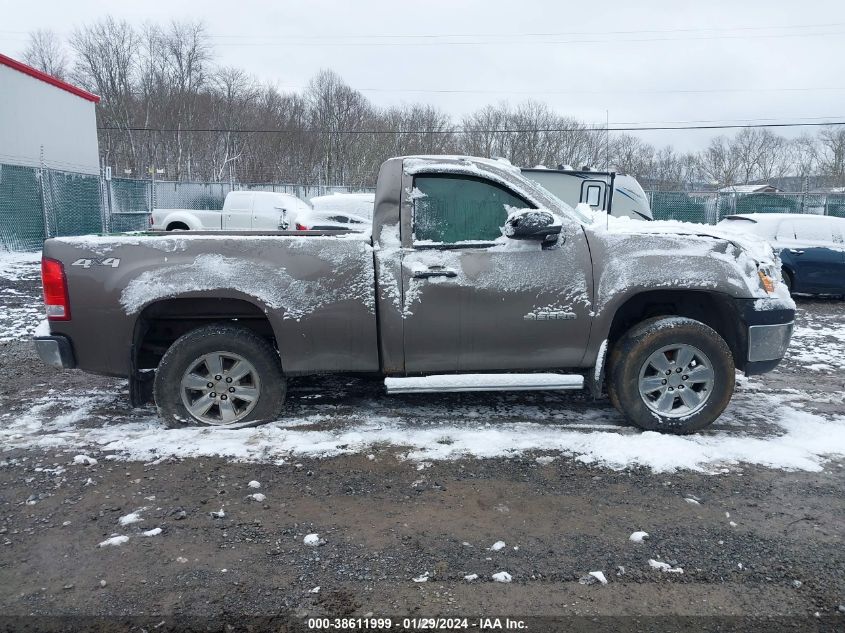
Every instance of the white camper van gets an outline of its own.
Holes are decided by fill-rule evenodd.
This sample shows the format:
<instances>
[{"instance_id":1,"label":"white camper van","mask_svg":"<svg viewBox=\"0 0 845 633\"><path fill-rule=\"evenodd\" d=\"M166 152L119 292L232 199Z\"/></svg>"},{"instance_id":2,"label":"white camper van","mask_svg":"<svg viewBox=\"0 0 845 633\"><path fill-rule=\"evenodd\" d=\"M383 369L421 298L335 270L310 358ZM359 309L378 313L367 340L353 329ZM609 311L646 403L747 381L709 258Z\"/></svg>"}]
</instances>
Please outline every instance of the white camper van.
<instances>
[{"instance_id":1,"label":"white camper van","mask_svg":"<svg viewBox=\"0 0 845 633\"><path fill-rule=\"evenodd\" d=\"M654 220L647 196L638 181L632 176L609 171L595 171L588 169L577 170L566 167L557 169L550 169L542 167L521 169L524 176L537 182L560 199L573 207L580 203L585 203L598 211L605 211L614 216L620 217L625 216L640 220Z\"/></svg>"}]
</instances>

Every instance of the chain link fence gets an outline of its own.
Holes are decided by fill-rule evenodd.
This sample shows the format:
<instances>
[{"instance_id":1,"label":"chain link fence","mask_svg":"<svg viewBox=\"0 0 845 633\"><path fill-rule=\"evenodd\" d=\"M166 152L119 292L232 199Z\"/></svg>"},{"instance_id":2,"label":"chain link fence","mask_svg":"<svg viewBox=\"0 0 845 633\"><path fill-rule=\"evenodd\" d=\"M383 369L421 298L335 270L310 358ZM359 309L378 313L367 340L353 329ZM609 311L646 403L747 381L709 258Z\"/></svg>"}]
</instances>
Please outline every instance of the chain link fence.
<instances>
[{"instance_id":1,"label":"chain link fence","mask_svg":"<svg viewBox=\"0 0 845 633\"><path fill-rule=\"evenodd\" d=\"M357 188L342 186L313 186L278 183L224 183L159 181L102 177L45 169L0 164L0 249L18 251L39 250L44 239L49 237L109 232L143 231L148 229L150 213L155 208L182 208L198 210L221 210L226 194L233 190L269 191L291 194L303 199L334 193L373 192L373 188ZM714 224L728 215L744 213L803 213L845 217L845 193L767 193L675 192L652 191L647 193L655 219Z\"/></svg>"},{"instance_id":2,"label":"chain link fence","mask_svg":"<svg viewBox=\"0 0 845 633\"><path fill-rule=\"evenodd\" d=\"M651 191L647 193L652 211L655 220L674 220L710 224L715 224L727 216L737 214L764 213L786 213L828 215L838 217L845 217L845 193L750 193L746 194L718 192L671 192Z\"/></svg>"},{"instance_id":3,"label":"chain link fence","mask_svg":"<svg viewBox=\"0 0 845 633\"><path fill-rule=\"evenodd\" d=\"M100 232L104 223L101 182L99 176L52 170L0 164L0 249L20 251L37 250L41 248L42 241L48 237L94 233Z\"/></svg>"}]
</instances>

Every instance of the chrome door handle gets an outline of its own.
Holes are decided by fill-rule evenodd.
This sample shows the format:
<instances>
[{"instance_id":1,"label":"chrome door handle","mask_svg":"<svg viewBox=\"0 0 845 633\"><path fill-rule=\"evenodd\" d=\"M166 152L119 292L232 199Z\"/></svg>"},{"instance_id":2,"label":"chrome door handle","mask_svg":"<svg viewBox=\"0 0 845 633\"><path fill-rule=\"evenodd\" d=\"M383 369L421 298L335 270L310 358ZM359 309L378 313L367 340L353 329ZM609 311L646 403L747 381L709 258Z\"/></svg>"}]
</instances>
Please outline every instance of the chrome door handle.
<instances>
[{"instance_id":1,"label":"chrome door handle","mask_svg":"<svg viewBox=\"0 0 845 633\"><path fill-rule=\"evenodd\" d=\"M805 251L803 250L793 249L789 249L789 252L796 255L800 255L804 254Z\"/></svg>"},{"instance_id":2,"label":"chrome door handle","mask_svg":"<svg viewBox=\"0 0 845 633\"><path fill-rule=\"evenodd\" d=\"M416 270L412 273L414 278L421 278L444 277L453 278L457 276L457 271L443 267L431 267L424 270Z\"/></svg>"}]
</instances>

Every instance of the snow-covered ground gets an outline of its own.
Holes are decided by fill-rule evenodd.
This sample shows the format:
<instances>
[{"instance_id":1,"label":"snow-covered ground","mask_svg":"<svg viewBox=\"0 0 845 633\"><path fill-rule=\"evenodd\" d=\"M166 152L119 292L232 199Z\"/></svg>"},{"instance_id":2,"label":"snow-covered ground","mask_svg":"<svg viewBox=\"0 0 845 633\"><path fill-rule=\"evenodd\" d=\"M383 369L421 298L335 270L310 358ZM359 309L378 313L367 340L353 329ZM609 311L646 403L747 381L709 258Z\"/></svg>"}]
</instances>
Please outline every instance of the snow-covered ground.
<instances>
[{"instance_id":1,"label":"snow-covered ground","mask_svg":"<svg viewBox=\"0 0 845 633\"><path fill-rule=\"evenodd\" d=\"M0 289L0 343L23 338L32 335L37 325L43 318L43 303L39 294L32 292L32 282L40 277L40 253L12 253L0 250L0 279L3 283Z\"/></svg>"},{"instance_id":2,"label":"snow-covered ground","mask_svg":"<svg viewBox=\"0 0 845 633\"><path fill-rule=\"evenodd\" d=\"M123 382L111 381L83 390L64 391L61 384L34 384L18 403L9 403L0 417L0 450L41 447L66 451L70 463L79 452L99 458L152 461L173 457L225 456L240 461L286 463L300 456L325 457L350 453L378 454L382 450L415 462L539 454L546 464L559 455L599 467L617 469L645 467L657 472L690 469L716 473L733 471L745 464L809 471L821 470L827 457L845 455L845 394L840 390L819 390L814 380L821 375L840 374L845 366L845 319L835 309L817 313L808 302L799 306L798 326L784 369L796 378L738 377L737 393L725 414L707 431L683 437L646 433L624 425L622 417L606 403L592 404L580 396L553 393L383 397L363 382L327 379L308 393L294 391L285 417L269 425L248 429L219 431L197 428L165 431L152 408L129 411ZM0 292L0 342L28 338L42 318L41 300L37 293L38 255L4 256L0 256L0 279L7 280ZM363 384L372 397L359 395ZM820 402L829 405L824 411L815 408Z\"/></svg>"},{"instance_id":3,"label":"snow-covered ground","mask_svg":"<svg viewBox=\"0 0 845 633\"><path fill-rule=\"evenodd\" d=\"M731 407L711 429L694 435L680 437L640 431L624 425L620 415L605 404L590 406L566 396L553 394L532 403L520 403L520 396L488 395L485 404L462 404L456 399L447 406L426 403L426 397L380 398L356 411L339 413L336 404L312 404L289 417L261 427L227 431L193 428L166 431L151 410L124 411L125 394L110 395L95 391L61 399L56 391L31 399L26 410L0 414L0 444L7 449L36 447L66 450L70 459L81 450L100 458L152 461L173 457L225 456L240 461L286 463L301 456L320 457L385 450L411 461L518 456L528 453L560 454L588 464L615 469L643 466L658 472L689 469L726 474L738 464L756 464L769 467L813 471L821 470L827 456L845 456L845 415L822 416L802 409L810 394L796 390L771 393L762 390L762 379L741 379Z\"/></svg>"},{"instance_id":4,"label":"snow-covered ground","mask_svg":"<svg viewBox=\"0 0 845 633\"><path fill-rule=\"evenodd\" d=\"M41 252L11 252L0 250L0 278L10 281L16 281L29 280L38 277Z\"/></svg>"},{"instance_id":5,"label":"snow-covered ground","mask_svg":"<svg viewBox=\"0 0 845 633\"><path fill-rule=\"evenodd\" d=\"M843 317L838 323L819 316L802 306L798 305L798 325L795 329L788 357L790 361L801 365L812 372L837 373L841 374L845 368L845 302L841 302Z\"/></svg>"}]
</instances>

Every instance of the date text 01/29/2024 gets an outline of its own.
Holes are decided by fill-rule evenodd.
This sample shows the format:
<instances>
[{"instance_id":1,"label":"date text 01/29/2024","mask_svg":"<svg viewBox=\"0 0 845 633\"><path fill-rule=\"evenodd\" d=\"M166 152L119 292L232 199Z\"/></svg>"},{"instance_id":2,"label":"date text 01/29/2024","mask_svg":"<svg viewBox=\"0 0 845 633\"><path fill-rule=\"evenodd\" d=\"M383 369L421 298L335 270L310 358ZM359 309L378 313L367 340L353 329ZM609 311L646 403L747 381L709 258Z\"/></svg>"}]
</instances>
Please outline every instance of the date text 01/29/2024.
<instances>
[{"instance_id":1,"label":"date text 01/29/2024","mask_svg":"<svg viewBox=\"0 0 845 633\"><path fill-rule=\"evenodd\" d=\"M406 618L395 621L391 618L369 617L360 618L309 618L307 624L309 630L388 630L393 629L414 631L421 630L464 630L468 629L489 630L525 630L527 626L524 620L507 618L483 617L477 619L463 618L422 617Z\"/></svg>"}]
</instances>

